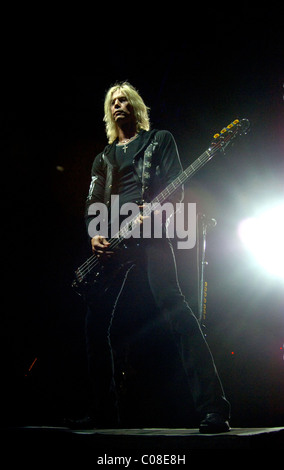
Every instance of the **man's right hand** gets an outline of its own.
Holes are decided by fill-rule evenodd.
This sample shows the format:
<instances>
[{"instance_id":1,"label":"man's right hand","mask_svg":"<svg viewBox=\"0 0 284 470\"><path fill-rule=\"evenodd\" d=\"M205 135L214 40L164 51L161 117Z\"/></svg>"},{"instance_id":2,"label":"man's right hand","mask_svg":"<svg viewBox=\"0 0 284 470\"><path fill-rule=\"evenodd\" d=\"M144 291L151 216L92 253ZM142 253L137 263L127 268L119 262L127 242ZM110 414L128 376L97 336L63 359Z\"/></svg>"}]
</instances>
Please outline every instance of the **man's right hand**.
<instances>
[{"instance_id":1,"label":"man's right hand","mask_svg":"<svg viewBox=\"0 0 284 470\"><path fill-rule=\"evenodd\" d=\"M106 240L105 236L97 235L91 239L92 252L98 256L98 257L103 256L111 257L110 256L114 253L111 251L107 251L107 250L110 245L110 243Z\"/></svg>"}]
</instances>

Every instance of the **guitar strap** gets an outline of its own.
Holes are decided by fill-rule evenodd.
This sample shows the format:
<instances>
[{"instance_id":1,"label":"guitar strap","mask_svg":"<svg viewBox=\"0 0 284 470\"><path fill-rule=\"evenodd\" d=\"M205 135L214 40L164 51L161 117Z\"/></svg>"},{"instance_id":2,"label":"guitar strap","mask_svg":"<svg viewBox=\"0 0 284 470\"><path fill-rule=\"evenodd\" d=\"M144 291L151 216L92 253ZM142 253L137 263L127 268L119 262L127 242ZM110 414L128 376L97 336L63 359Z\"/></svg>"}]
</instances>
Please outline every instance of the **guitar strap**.
<instances>
[{"instance_id":1,"label":"guitar strap","mask_svg":"<svg viewBox=\"0 0 284 470\"><path fill-rule=\"evenodd\" d=\"M155 165L153 165L153 155L158 145L158 141L156 139L156 135L154 135L154 137L146 149L144 153L143 165L142 178L142 199L147 201L147 197L150 185L151 178L154 173L155 169Z\"/></svg>"}]
</instances>

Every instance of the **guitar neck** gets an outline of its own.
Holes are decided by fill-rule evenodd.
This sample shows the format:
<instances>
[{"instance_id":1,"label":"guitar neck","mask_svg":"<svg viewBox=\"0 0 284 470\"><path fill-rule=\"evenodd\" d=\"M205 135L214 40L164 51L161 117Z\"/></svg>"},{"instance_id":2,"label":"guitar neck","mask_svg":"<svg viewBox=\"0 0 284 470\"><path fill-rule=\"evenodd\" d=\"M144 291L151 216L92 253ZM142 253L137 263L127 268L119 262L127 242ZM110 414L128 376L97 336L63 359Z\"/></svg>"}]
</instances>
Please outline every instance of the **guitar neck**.
<instances>
[{"instance_id":1,"label":"guitar neck","mask_svg":"<svg viewBox=\"0 0 284 470\"><path fill-rule=\"evenodd\" d=\"M215 153L220 150L224 150L229 143L239 134L246 134L249 128L250 122L246 119L242 119L241 121L237 120L231 123L228 127L221 130L220 134L215 134L214 139L211 146L203 153L176 178L157 196L154 199L151 203L151 207L149 212L153 211L157 206L161 204L183 184L188 180L213 157Z\"/></svg>"},{"instance_id":2,"label":"guitar neck","mask_svg":"<svg viewBox=\"0 0 284 470\"><path fill-rule=\"evenodd\" d=\"M161 204L189 179L212 158L217 149L212 150L208 149L197 159L178 176L162 191L159 195L155 197L151 204L154 206L160 205Z\"/></svg>"},{"instance_id":3,"label":"guitar neck","mask_svg":"<svg viewBox=\"0 0 284 470\"><path fill-rule=\"evenodd\" d=\"M210 149L210 148L201 155L189 166L167 186L164 190L153 199L150 204L146 204L146 205L143 209L143 215L148 216L158 207L165 201L180 187L198 171L202 167L211 159L216 152L217 152L218 148ZM129 234L129 226L125 226L121 228L114 238L122 240Z\"/></svg>"}]
</instances>

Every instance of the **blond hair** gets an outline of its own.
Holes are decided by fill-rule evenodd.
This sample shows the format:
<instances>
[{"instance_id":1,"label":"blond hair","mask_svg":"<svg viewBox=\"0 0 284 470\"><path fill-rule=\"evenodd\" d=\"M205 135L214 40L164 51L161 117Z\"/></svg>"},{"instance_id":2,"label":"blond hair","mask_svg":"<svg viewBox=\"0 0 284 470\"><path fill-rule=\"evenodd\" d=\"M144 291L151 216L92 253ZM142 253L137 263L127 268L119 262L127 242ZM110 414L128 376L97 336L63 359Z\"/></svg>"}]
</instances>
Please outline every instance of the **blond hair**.
<instances>
[{"instance_id":1,"label":"blond hair","mask_svg":"<svg viewBox=\"0 0 284 470\"><path fill-rule=\"evenodd\" d=\"M149 131L150 127L149 114L149 109L145 104L138 91L131 84L126 81L117 83L111 87L107 92L105 96L104 107L104 119L107 137L108 137L108 142L111 143L117 138L118 134L117 130L117 126L115 122L111 113L111 106L112 96L115 91L120 90L126 97L133 109L136 120L136 128L137 132L142 129Z\"/></svg>"}]
</instances>

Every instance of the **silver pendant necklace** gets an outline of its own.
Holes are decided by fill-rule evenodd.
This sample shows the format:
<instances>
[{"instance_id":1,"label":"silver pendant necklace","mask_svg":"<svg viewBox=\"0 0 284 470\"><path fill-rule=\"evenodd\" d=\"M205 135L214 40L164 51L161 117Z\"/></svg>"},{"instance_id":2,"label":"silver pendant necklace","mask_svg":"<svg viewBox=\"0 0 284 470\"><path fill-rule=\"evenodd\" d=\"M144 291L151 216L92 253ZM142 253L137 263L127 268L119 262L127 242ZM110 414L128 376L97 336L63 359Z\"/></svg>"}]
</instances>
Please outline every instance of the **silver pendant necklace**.
<instances>
[{"instance_id":1,"label":"silver pendant necklace","mask_svg":"<svg viewBox=\"0 0 284 470\"><path fill-rule=\"evenodd\" d=\"M126 139L122 141L118 144L116 144L122 146L120 145L124 144L122 148L125 154L128 148L128 145L127 144L134 140L137 136L139 134L135 134L132 138L128 139Z\"/></svg>"}]
</instances>

